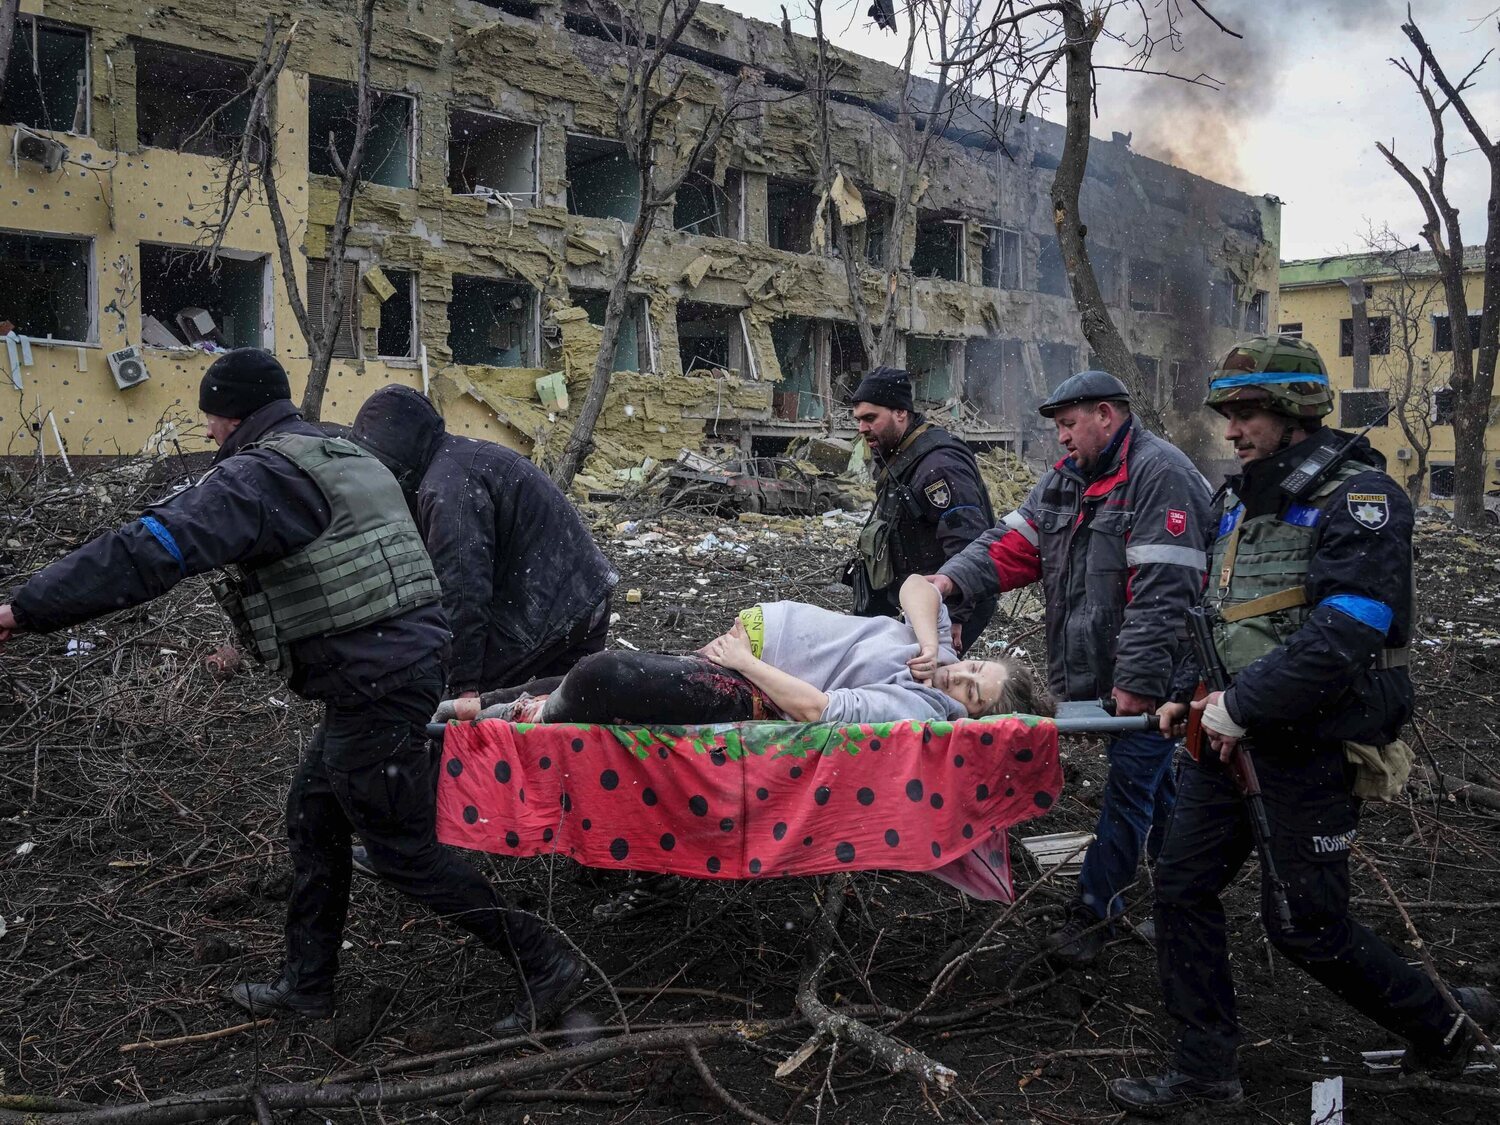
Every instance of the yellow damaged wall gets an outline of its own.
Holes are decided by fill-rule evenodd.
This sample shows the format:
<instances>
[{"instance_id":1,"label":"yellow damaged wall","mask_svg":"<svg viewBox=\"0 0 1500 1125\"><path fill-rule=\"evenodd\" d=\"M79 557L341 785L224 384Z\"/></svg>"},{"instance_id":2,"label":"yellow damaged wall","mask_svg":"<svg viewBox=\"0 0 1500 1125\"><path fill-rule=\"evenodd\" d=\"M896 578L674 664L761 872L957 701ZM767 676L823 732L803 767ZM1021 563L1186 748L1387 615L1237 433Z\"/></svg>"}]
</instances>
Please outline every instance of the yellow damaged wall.
<instances>
[{"instance_id":1,"label":"yellow damaged wall","mask_svg":"<svg viewBox=\"0 0 1500 1125\"><path fill-rule=\"evenodd\" d=\"M1340 281L1321 284L1286 286L1280 290L1280 324L1302 323L1302 338L1317 348L1325 363L1335 395L1353 388L1353 357L1340 355L1340 321L1351 316L1348 288ZM1439 285L1422 311L1415 343L1415 358L1429 360L1434 369L1433 390L1445 386L1451 370L1451 353L1434 351L1432 314L1447 315L1447 308ZM1399 460L1398 453L1408 442L1393 412L1384 425L1373 428L1368 435L1373 445L1386 456L1390 474L1404 485L1412 462ZM1404 371L1405 358L1397 348L1398 330L1393 323L1393 342L1389 355L1371 355L1370 387L1390 389L1392 380ZM1432 425L1428 463L1451 464L1454 457L1454 434L1452 425ZM1371 277L1367 309L1371 316L1385 315L1391 290L1402 282ZM1500 454L1500 420L1494 407L1486 436L1487 484L1500 476L1494 465ZM1469 309L1476 312L1482 305L1482 275L1476 271L1466 275L1465 288ZM1428 478L1423 480L1420 501L1451 509L1451 500L1429 497L1430 468ZM1436 279L1420 278L1410 281L1423 293ZM1337 423L1339 412L1337 401L1333 417Z\"/></svg>"}]
</instances>

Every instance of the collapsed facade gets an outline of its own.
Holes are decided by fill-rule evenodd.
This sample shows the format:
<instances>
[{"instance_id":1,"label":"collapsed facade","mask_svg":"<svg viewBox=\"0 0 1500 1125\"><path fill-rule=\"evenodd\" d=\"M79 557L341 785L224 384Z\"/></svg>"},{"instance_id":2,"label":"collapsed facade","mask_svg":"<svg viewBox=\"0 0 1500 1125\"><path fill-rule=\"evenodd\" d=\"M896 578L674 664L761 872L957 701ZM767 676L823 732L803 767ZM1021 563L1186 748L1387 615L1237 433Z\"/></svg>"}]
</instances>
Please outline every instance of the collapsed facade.
<instances>
[{"instance_id":1,"label":"collapsed facade","mask_svg":"<svg viewBox=\"0 0 1500 1125\"><path fill-rule=\"evenodd\" d=\"M163 419L192 416L197 380L217 347L262 345L282 356L299 394L308 354L287 299L271 225L260 202L233 216L217 267L206 268L204 230L218 215L226 157L244 129L244 88L261 46L267 9L300 21L275 92L274 150L299 286L317 323L338 185L330 149L351 135L356 33L345 4L239 6L201 0L154 8L71 0L26 0L0 116L0 141L12 158L0 173L0 336L11 321L15 397L0 394L0 429L12 455L49 447L52 426L71 454L134 449L162 436ZM572 416L539 397L537 378L562 371L576 409L594 362L605 301L640 188L613 132L621 75L609 33L580 2L442 0L430 5L377 6L372 78L379 91L350 241L355 298L338 335L323 416L347 422L370 391L392 380L430 389L453 429L543 453L560 445ZM843 269L818 218L815 112L780 29L705 4L671 60L690 103L717 105L741 68L763 98L684 185L642 254L590 472L601 474L717 438L772 441L837 424L842 395L867 365ZM902 361L917 374L918 398L975 440L1017 442L1035 398L1089 361L1055 237L1048 193L1063 129L1036 118L1007 125L1002 146L987 129L952 127L935 145L908 229L888 229L903 154L890 125L899 71L842 53L831 150L841 172L862 194L870 217L855 232L853 252L874 260L884 239L899 238L906 267L893 280L863 265L864 290L874 302L895 286ZM1121 134L1093 146L1081 204L1102 289L1148 382L1169 409L1196 411L1212 359L1240 331L1275 323L1279 200L1240 193L1133 153Z\"/></svg>"}]
</instances>

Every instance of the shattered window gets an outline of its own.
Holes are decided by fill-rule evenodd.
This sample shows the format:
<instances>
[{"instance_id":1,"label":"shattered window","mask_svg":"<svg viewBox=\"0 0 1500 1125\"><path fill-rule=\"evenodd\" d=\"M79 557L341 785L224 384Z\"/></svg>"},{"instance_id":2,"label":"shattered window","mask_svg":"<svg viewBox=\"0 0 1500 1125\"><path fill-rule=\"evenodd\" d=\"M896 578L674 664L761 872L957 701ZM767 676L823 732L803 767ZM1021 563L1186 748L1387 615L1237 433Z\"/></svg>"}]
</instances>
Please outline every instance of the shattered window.
<instances>
[{"instance_id":1,"label":"shattered window","mask_svg":"<svg viewBox=\"0 0 1500 1125\"><path fill-rule=\"evenodd\" d=\"M1162 309L1163 268L1161 263L1141 258L1131 258L1129 266L1129 279L1128 300L1130 308L1135 311L1156 312Z\"/></svg>"},{"instance_id":2,"label":"shattered window","mask_svg":"<svg viewBox=\"0 0 1500 1125\"><path fill-rule=\"evenodd\" d=\"M566 147L567 202L569 214L600 218L612 218L631 224L635 219L640 205L640 184L639 171L629 158L623 145L613 141L569 134Z\"/></svg>"},{"instance_id":3,"label":"shattered window","mask_svg":"<svg viewBox=\"0 0 1500 1125\"><path fill-rule=\"evenodd\" d=\"M1070 292L1059 242L1055 235L1041 237L1038 264L1038 288L1040 292L1060 296L1068 296Z\"/></svg>"},{"instance_id":4,"label":"shattered window","mask_svg":"<svg viewBox=\"0 0 1500 1125\"><path fill-rule=\"evenodd\" d=\"M1089 247L1090 258L1102 298L1107 305L1119 307L1121 300L1121 255L1119 250L1102 247Z\"/></svg>"},{"instance_id":5,"label":"shattered window","mask_svg":"<svg viewBox=\"0 0 1500 1125\"><path fill-rule=\"evenodd\" d=\"M867 193L865 200L867 219L864 225L865 235L865 246L864 255L867 262L878 267L884 267L886 249L893 217L893 206L888 200L872 199Z\"/></svg>"},{"instance_id":6,"label":"shattered window","mask_svg":"<svg viewBox=\"0 0 1500 1125\"><path fill-rule=\"evenodd\" d=\"M1161 402L1160 373L1160 361L1153 357L1138 354L1133 357L1143 386L1152 402Z\"/></svg>"},{"instance_id":7,"label":"shattered window","mask_svg":"<svg viewBox=\"0 0 1500 1125\"><path fill-rule=\"evenodd\" d=\"M455 109L450 115L448 162L448 187L454 194L474 194L482 188L504 195L522 197L517 201L530 203L537 193L537 148L538 130L535 125L512 121L488 113Z\"/></svg>"},{"instance_id":8,"label":"shattered window","mask_svg":"<svg viewBox=\"0 0 1500 1125\"><path fill-rule=\"evenodd\" d=\"M1370 355L1385 355L1390 353L1391 333L1390 316L1368 316L1369 350ZM1340 322L1340 357L1351 357L1354 353L1354 318L1343 318ZM1451 351L1451 337L1449 348Z\"/></svg>"},{"instance_id":9,"label":"shattered window","mask_svg":"<svg viewBox=\"0 0 1500 1125\"><path fill-rule=\"evenodd\" d=\"M806 318L789 317L776 320L771 327L771 335L782 377L778 390L773 393L773 410L778 417L788 420L819 419L825 415L825 405L817 392L817 358L815 322Z\"/></svg>"},{"instance_id":10,"label":"shattered window","mask_svg":"<svg viewBox=\"0 0 1500 1125\"><path fill-rule=\"evenodd\" d=\"M1208 366L1201 361L1185 360L1174 360L1170 366L1170 399L1175 408L1185 413L1200 409L1206 392Z\"/></svg>"},{"instance_id":11,"label":"shattered window","mask_svg":"<svg viewBox=\"0 0 1500 1125\"><path fill-rule=\"evenodd\" d=\"M985 236L982 265L982 285L992 288L1015 289L1020 287L1020 238L1018 232L986 225L983 229Z\"/></svg>"},{"instance_id":12,"label":"shattered window","mask_svg":"<svg viewBox=\"0 0 1500 1125\"><path fill-rule=\"evenodd\" d=\"M836 321L831 323L830 340L830 380L835 403L844 403L868 367L868 360L857 325L849 322Z\"/></svg>"},{"instance_id":13,"label":"shattered window","mask_svg":"<svg viewBox=\"0 0 1500 1125\"><path fill-rule=\"evenodd\" d=\"M449 312L449 346L455 363L504 367L529 367L535 365L535 331L536 291L523 282L455 274Z\"/></svg>"},{"instance_id":14,"label":"shattered window","mask_svg":"<svg viewBox=\"0 0 1500 1125\"><path fill-rule=\"evenodd\" d=\"M1432 391L1432 408L1430 417L1433 424L1438 425L1452 425L1454 420L1455 392L1451 386L1444 386Z\"/></svg>"},{"instance_id":15,"label":"shattered window","mask_svg":"<svg viewBox=\"0 0 1500 1125\"><path fill-rule=\"evenodd\" d=\"M1066 344L1049 342L1038 345L1045 380L1049 389L1055 389L1062 382L1073 374L1077 373L1077 351L1075 347Z\"/></svg>"},{"instance_id":16,"label":"shattered window","mask_svg":"<svg viewBox=\"0 0 1500 1125\"><path fill-rule=\"evenodd\" d=\"M952 368L952 342L946 339L914 336L907 339L906 367L912 373L915 397L919 402L942 403L957 396L958 390L954 383Z\"/></svg>"},{"instance_id":17,"label":"shattered window","mask_svg":"<svg viewBox=\"0 0 1500 1125\"><path fill-rule=\"evenodd\" d=\"M813 249L811 242L816 212L816 202L810 183L772 178L767 184L767 237L770 248L805 254Z\"/></svg>"},{"instance_id":18,"label":"shattered window","mask_svg":"<svg viewBox=\"0 0 1500 1125\"><path fill-rule=\"evenodd\" d=\"M89 123L89 41L87 32L22 15L16 23L3 94L0 98L0 123L25 125L35 129L88 133Z\"/></svg>"},{"instance_id":19,"label":"shattered window","mask_svg":"<svg viewBox=\"0 0 1500 1125\"><path fill-rule=\"evenodd\" d=\"M647 300L641 296L629 296L616 339L615 354L612 371L638 371L650 369L649 333L650 329ZM609 293L601 290L572 289L572 301L587 313L590 324L603 328Z\"/></svg>"},{"instance_id":20,"label":"shattered window","mask_svg":"<svg viewBox=\"0 0 1500 1125\"><path fill-rule=\"evenodd\" d=\"M1265 332L1267 295L1266 291L1256 290L1247 305L1244 329L1248 332L1257 335Z\"/></svg>"},{"instance_id":21,"label":"shattered window","mask_svg":"<svg viewBox=\"0 0 1500 1125\"><path fill-rule=\"evenodd\" d=\"M157 43L138 42L135 47L137 73L136 98L138 144L214 157L224 157L240 148L248 119L251 97L247 87L251 69L248 63L211 54L185 50ZM257 161L263 159L263 147L258 137L251 156Z\"/></svg>"},{"instance_id":22,"label":"shattered window","mask_svg":"<svg viewBox=\"0 0 1500 1125\"><path fill-rule=\"evenodd\" d=\"M358 263L346 262L344 266L344 291L348 294L338 329L334 337L331 354L335 358L354 358L359 355L360 329L358 286L359 282ZM309 259L306 266L307 289L306 308L314 334L321 336L334 299L332 280L327 259Z\"/></svg>"},{"instance_id":23,"label":"shattered window","mask_svg":"<svg viewBox=\"0 0 1500 1125\"><path fill-rule=\"evenodd\" d=\"M938 216L929 216L919 219L911 268L914 276L924 278L937 278L952 281L965 281L964 242L964 222L960 220Z\"/></svg>"},{"instance_id":24,"label":"shattered window","mask_svg":"<svg viewBox=\"0 0 1500 1125\"><path fill-rule=\"evenodd\" d=\"M415 102L407 95L372 90L373 102L359 179L400 189L413 186L412 165L412 138ZM358 117L358 87L350 83L313 77L309 85L308 118L309 170L312 174L339 176L329 144L337 150L339 162L346 161L352 149Z\"/></svg>"},{"instance_id":25,"label":"shattered window","mask_svg":"<svg viewBox=\"0 0 1500 1125\"><path fill-rule=\"evenodd\" d=\"M673 225L676 230L702 235L731 238L740 238L741 173L736 169L726 169L722 185L715 183L711 175L696 171L689 174L678 189L673 212Z\"/></svg>"},{"instance_id":26,"label":"shattered window","mask_svg":"<svg viewBox=\"0 0 1500 1125\"><path fill-rule=\"evenodd\" d=\"M212 350L262 346L263 299L267 281L268 256L222 252L213 264L203 251L142 243L140 251L141 342L158 347L199 347Z\"/></svg>"},{"instance_id":27,"label":"shattered window","mask_svg":"<svg viewBox=\"0 0 1500 1125\"><path fill-rule=\"evenodd\" d=\"M1455 491L1455 467L1453 463L1435 463L1429 464L1429 495L1431 499L1452 499Z\"/></svg>"},{"instance_id":28,"label":"shattered window","mask_svg":"<svg viewBox=\"0 0 1500 1125\"><path fill-rule=\"evenodd\" d=\"M964 396L983 416L994 418L1003 415L1005 383L1010 374L1007 370L1008 362L1014 362L1011 346L1018 352L1019 341L1009 341L996 338L973 338L965 342L964 381Z\"/></svg>"},{"instance_id":29,"label":"shattered window","mask_svg":"<svg viewBox=\"0 0 1500 1125\"><path fill-rule=\"evenodd\" d=\"M416 357L417 324L416 274L412 271L382 267L381 271L395 288L395 293L381 302L379 324L377 330L377 356L385 358L407 359Z\"/></svg>"},{"instance_id":30,"label":"shattered window","mask_svg":"<svg viewBox=\"0 0 1500 1125\"><path fill-rule=\"evenodd\" d=\"M741 313L738 308L679 300L677 307L677 326L680 362L683 372L719 370L751 377L756 374L748 365L741 367L746 351Z\"/></svg>"},{"instance_id":31,"label":"shattered window","mask_svg":"<svg viewBox=\"0 0 1500 1125\"><path fill-rule=\"evenodd\" d=\"M0 292L5 298L0 304L0 320L10 320L21 335L80 343L92 342L95 338L91 302L91 275L92 243L89 239L0 232Z\"/></svg>"},{"instance_id":32,"label":"shattered window","mask_svg":"<svg viewBox=\"0 0 1500 1125\"><path fill-rule=\"evenodd\" d=\"M1378 389L1341 390L1338 395L1340 410L1340 426L1344 428L1360 429L1373 423L1381 427L1389 424L1389 417L1384 417L1389 406L1389 390Z\"/></svg>"},{"instance_id":33,"label":"shattered window","mask_svg":"<svg viewBox=\"0 0 1500 1125\"><path fill-rule=\"evenodd\" d=\"M1433 326L1434 352L1453 352L1453 337L1450 317L1445 314L1432 316ZM1478 344L1481 314L1473 313L1467 315L1472 348L1477 348Z\"/></svg>"},{"instance_id":34,"label":"shattered window","mask_svg":"<svg viewBox=\"0 0 1500 1125\"><path fill-rule=\"evenodd\" d=\"M1287 336L1301 340L1303 333L1303 326L1302 322L1290 322L1278 324L1278 334Z\"/></svg>"}]
</instances>

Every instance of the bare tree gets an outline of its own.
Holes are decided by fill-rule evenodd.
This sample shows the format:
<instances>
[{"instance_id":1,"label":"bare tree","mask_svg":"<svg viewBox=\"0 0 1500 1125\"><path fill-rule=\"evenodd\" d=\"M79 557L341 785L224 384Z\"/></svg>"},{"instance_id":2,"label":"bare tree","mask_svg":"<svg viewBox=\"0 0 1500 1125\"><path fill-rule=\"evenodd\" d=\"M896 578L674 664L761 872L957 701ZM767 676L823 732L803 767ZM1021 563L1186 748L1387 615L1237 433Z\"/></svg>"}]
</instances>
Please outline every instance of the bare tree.
<instances>
[{"instance_id":1,"label":"bare tree","mask_svg":"<svg viewBox=\"0 0 1500 1125\"><path fill-rule=\"evenodd\" d=\"M1449 363L1424 344L1424 330L1434 309L1445 308L1442 279L1425 265L1417 247L1410 247L1387 227L1369 232L1365 240L1382 281L1369 305L1374 315L1389 318L1390 355L1383 364L1391 411L1412 454L1401 481L1414 504L1422 501L1432 442L1432 432L1438 417L1438 393L1448 385Z\"/></svg>"},{"instance_id":2,"label":"bare tree","mask_svg":"<svg viewBox=\"0 0 1500 1125\"><path fill-rule=\"evenodd\" d=\"M741 90L751 72L747 66L731 79L718 106L705 106L683 96L688 70L671 64L671 53L694 18L700 0L664 0L660 4L637 0L591 0L590 6L600 26L619 52L609 60L611 67L623 66L625 76L616 111L616 133L639 177L638 211L626 235L616 274L608 294L599 351L578 418L550 474L561 488L567 489L593 446L592 436L611 381L615 348L641 252L663 209L671 205L684 180L716 146L742 105Z\"/></svg>"},{"instance_id":3,"label":"bare tree","mask_svg":"<svg viewBox=\"0 0 1500 1125\"><path fill-rule=\"evenodd\" d=\"M371 46L375 0L360 0L356 12L356 86L353 135L347 155L341 155L334 135L309 138L309 145L326 144L330 160L339 177L339 194L334 220L327 234L327 265L321 285L322 321L315 323L298 279L292 239L279 188L279 170L272 141L276 132L273 118L274 92L299 25L293 21L278 44L276 17L267 16L262 49L247 84L250 106L238 149L229 156L217 216L206 228L210 260L216 259L234 218L246 202L254 200L257 187L269 214L277 245L280 270L291 308L308 350L309 368L301 409L307 420L319 420L333 353L353 287L347 283L347 242L375 100L371 77Z\"/></svg>"},{"instance_id":4,"label":"bare tree","mask_svg":"<svg viewBox=\"0 0 1500 1125\"><path fill-rule=\"evenodd\" d=\"M0 97L4 94L10 58L18 25L19 0L0 0Z\"/></svg>"},{"instance_id":5,"label":"bare tree","mask_svg":"<svg viewBox=\"0 0 1500 1125\"><path fill-rule=\"evenodd\" d=\"M1421 233L1435 256L1448 310L1453 349L1451 384L1454 394L1455 469L1454 473L1455 522L1461 527L1482 527L1486 518L1483 503L1487 472L1485 437L1490 418L1497 354L1500 350L1500 147L1474 115L1464 96L1491 56L1490 50L1456 83L1449 78L1408 10L1408 21L1401 28L1418 53L1415 65L1404 58L1390 61L1412 81L1427 110L1432 132L1432 155L1420 178L1395 154L1394 145L1376 144L1377 149L1417 197L1427 218ZM1484 249L1482 310L1477 341L1470 329L1464 280L1465 253L1460 216L1448 195L1448 158L1444 118L1453 110L1488 164L1490 184Z\"/></svg>"}]
</instances>

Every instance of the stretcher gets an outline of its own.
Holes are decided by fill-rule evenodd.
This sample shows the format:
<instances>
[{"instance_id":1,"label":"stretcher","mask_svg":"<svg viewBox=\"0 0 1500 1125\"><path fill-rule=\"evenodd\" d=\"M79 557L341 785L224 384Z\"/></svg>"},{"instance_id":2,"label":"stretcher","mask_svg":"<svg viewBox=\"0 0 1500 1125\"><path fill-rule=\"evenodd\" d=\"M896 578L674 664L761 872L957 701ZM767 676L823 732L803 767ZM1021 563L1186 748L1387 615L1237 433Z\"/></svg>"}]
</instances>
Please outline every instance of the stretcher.
<instances>
[{"instance_id":1,"label":"stretcher","mask_svg":"<svg viewBox=\"0 0 1500 1125\"><path fill-rule=\"evenodd\" d=\"M438 800L438 838L449 845L511 857L564 856L587 866L715 879L749 879L877 869L929 873L979 898L1009 902L1013 894L1005 829L1046 813L1062 789L1058 736L1146 729L1148 719L1115 719L1096 704L1065 705L1056 720L1016 714L947 722L900 722L852 725L775 722L653 727L515 723L499 720L456 722L430 729L444 741Z\"/></svg>"}]
</instances>

